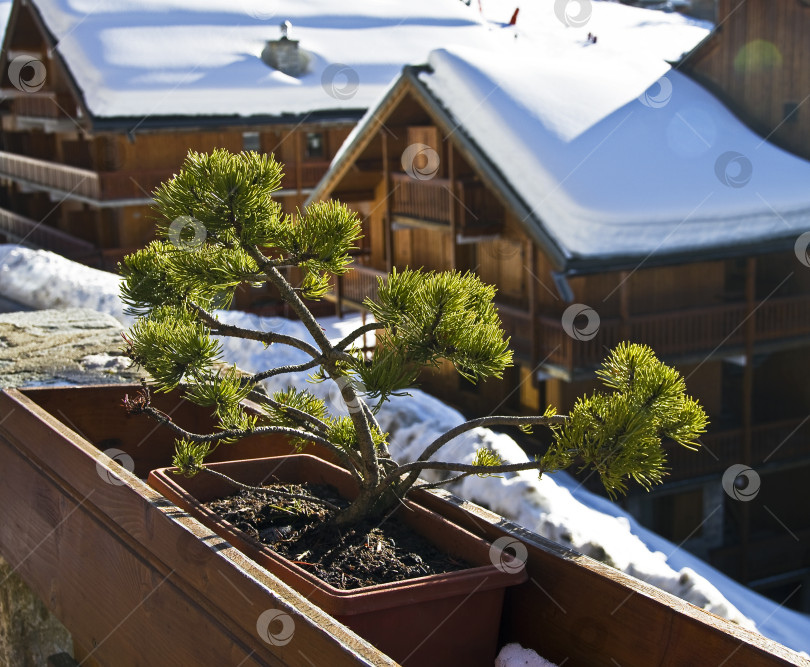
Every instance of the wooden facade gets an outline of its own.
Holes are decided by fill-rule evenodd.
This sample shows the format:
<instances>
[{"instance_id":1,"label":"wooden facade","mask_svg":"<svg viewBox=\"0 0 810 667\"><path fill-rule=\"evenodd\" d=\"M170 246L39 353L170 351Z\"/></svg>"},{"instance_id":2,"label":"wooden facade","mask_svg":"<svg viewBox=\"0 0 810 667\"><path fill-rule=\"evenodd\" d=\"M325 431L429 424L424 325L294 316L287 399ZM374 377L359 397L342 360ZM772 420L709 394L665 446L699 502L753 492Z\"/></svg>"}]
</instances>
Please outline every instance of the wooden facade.
<instances>
[{"instance_id":1,"label":"wooden facade","mask_svg":"<svg viewBox=\"0 0 810 667\"><path fill-rule=\"evenodd\" d=\"M176 173L189 150L204 152L222 147L233 152L252 150L275 155L286 171L278 197L286 212L295 212L326 171L331 160L357 120L349 115L316 118L303 117L250 119L208 117L151 119L146 122L94 118L85 106L83 99L32 6L26 3L14 3L5 41L2 89L9 99L2 109L2 129L0 133L0 241L28 243L101 268L114 270L123 255L143 246L155 237L151 194L156 186ZM18 89L10 79L8 62L20 55L28 55L44 65L47 75L41 88L30 92ZM31 74L23 71L23 79L30 80Z\"/></svg>"},{"instance_id":2,"label":"wooden facade","mask_svg":"<svg viewBox=\"0 0 810 667\"><path fill-rule=\"evenodd\" d=\"M685 59L680 68L691 75L720 98L742 119L769 141L810 160L810 63L810 4L801 0L717 0L717 29Z\"/></svg>"},{"instance_id":3,"label":"wooden facade","mask_svg":"<svg viewBox=\"0 0 810 667\"><path fill-rule=\"evenodd\" d=\"M789 489L796 506L806 507L810 500L805 485L786 487L783 472L810 465L810 397L804 379L810 371L810 272L784 269L797 263L791 250L747 258L732 257L670 265L642 262L636 270L611 270L563 276L548 250L488 176L487 159L456 138L464 129L447 126L430 104L416 77L403 76L318 188L314 196L337 198L353 208L364 218L364 254L357 258L353 271L337 280L333 296L340 308L360 308L365 296L374 296L379 278L392 267L469 270L497 286L496 304L515 353L516 364L502 381L488 380L475 387L446 368L424 378L424 387L472 414L542 411L549 403L566 412L580 394L595 388L593 371L611 347L624 340L649 344L660 357L676 365L687 379L689 390L707 408L712 424L700 453L672 450L672 479L642 502L636 494L627 505L658 531L688 546L729 573L778 597L783 580L806 582L810 574L810 545L805 541L778 542L791 553L786 561L770 558L768 535L781 529L775 521L743 511L723 494L719 477L734 462L755 467L777 495ZM566 327L563 315L572 304L587 304L599 318L595 333L584 316L573 323L583 336ZM810 529L809 517L790 514L798 531ZM789 604L810 609L810 594L792 598ZM773 591L769 587L770 576L781 582Z\"/></svg>"}]
</instances>

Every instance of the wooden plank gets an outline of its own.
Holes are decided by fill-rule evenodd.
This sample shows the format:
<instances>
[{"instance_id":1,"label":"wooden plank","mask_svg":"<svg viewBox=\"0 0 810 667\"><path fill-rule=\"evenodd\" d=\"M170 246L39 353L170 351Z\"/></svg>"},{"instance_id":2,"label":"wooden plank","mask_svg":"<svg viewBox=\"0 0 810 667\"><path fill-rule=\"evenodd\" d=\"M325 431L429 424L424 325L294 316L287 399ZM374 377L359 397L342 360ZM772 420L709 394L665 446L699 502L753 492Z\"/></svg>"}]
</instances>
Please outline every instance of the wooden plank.
<instances>
[{"instance_id":1,"label":"wooden plank","mask_svg":"<svg viewBox=\"0 0 810 667\"><path fill-rule=\"evenodd\" d=\"M502 630L502 641L516 641L558 664L596 666L647 667L651 665L745 665L751 667L770 665L810 665L808 661L780 644L749 631L610 567L555 544L517 526L495 514L440 491L418 494L421 503L444 514L476 534L494 540L505 535L513 536L525 545L529 582L507 589Z\"/></svg>"},{"instance_id":2,"label":"wooden plank","mask_svg":"<svg viewBox=\"0 0 810 667\"><path fill-rule=\"evenodd\" d=\"M0 458L3 462L0 500L8 517L0 527L0 550L75 636L79 645L90 649L101 664L227 664L312 665L393 664L390 660L174 507L135 476L106 461L92 445L72 435L70 431L18 391L0 394L0 414L9 416L0 427ZM294 634L289 644L272 646L258 638L257 619L266 609L277 609L294 619Z\"/></svg>"}]
</instances>

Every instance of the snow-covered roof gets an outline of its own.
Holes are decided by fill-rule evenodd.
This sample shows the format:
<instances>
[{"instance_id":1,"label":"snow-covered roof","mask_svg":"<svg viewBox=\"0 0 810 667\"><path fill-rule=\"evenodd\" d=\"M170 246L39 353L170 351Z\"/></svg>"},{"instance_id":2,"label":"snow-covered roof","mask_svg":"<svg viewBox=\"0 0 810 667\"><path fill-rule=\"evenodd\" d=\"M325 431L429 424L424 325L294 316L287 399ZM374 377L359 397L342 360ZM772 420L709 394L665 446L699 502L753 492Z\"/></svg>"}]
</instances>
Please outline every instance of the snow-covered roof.
<instances>
[{"instance_id":1,"label":"snow-covered roof","mask_svg":"<svg viewBox=\"0 0 810 667\"><path fill-rule=\"evenodd\" d=\"M795 239L810 226L810 164L778 148L753 133L703 87L660 60L632 57L586 42L575 44L549 41L515 44L496 53L460 47L436 50L429 57L430 70L422 73L418 79L517 193L535 220L572 265L580 261L722 252L732 248Z\"/></svg>"},{"instance_id":2,"label":"snow-covered roof","mask_svg":"<svg viewBox=\"0 0 810 667\"><path fill-rule=\"evenodd\" d=\"M566 28L561 21L541 22L534 6L522 25L518 18L518 38L482 49L454 45L431 52L428 69L411 78L425 99L444 115L448 133L455 141L468 140L479 159L520 204L519 213L556 260L570 272L637 266L641 258L651 264L786 249L810 226L810 164L778 148L753 133L705 89L664 60L674 61L706 35L706 23L610 3L591 3L592 14L583 26ZM354 132L356 139L386 103L383 99ZM333 164L333 172L350 155L349 141Z\"/></svg>"},{"instance_id":3,"label":"snow-covered roof","mask_svg":"<svg viewBox=\"0 0 810 667\"><path fill-rule=\"evenodd\" d=\"M424 61L429 50L443 44L480 42L483 20L477 11L456 0L378 0L372 3L355 0L119 0L33 0L33 4L57 43L56 50L66 63L93 117L298 115L320 111L365 110L407 63ZM309 72L295 79L264 64L260 57L267 40L278 40L282 21L291 22L290 35L310 57Z\"/></svg>"},{"instance_id":4,"label":"snow-covered roof","mask_svg":"<svg viewBox=\"0 0 810 667\"><path fill-rule=\"evenodd\" d=\"M6 29L8 24L8 21L12 6L13 2L0 2L0 42L4 38Z\"/></svg>"},{"instance_id":5,"label":"snow-covered roof","mask_svg":"<svg viewBox=\"0 0 810 667\"><path fill-rule=\"evenodd\" d=\"M372 105L406 64L424 63L430 50L452 44L485 47L514 39L513 35L557 33L573 36L583 30L566 26L565 17L555 15L555 2L546 0L522 9L517 27L504 27L515 6L505 0L482 0L466 4L457 0L343 0L105 0L30 0L56 44L56 49L83 95L89 112L95 119L224 116L238 117L357 113ZM655 13L606 2L595 2L590 22L602 37L659 57L676 58L693 47L707 33L707 25L679 16ZM278 40L282 21L292 23L290 34L310 56L309 72L295 79L269 67L259 58L267 40Z\"/></svg>"}]
</instances>

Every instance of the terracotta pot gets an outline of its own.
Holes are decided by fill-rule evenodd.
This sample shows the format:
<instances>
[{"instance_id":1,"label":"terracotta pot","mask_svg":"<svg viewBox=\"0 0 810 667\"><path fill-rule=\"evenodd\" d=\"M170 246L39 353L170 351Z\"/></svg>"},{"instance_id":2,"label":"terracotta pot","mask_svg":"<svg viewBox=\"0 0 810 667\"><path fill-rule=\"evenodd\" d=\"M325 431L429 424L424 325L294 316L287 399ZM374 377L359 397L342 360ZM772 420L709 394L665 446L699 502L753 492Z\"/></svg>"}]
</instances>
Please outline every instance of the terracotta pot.
<instances>
[{"instance_id":1,"label":"terracotta pot","mask_svg":"<svg viewBox=\"0 0 810 667\"><path fill-rule=\"evenodd\" d=\"M235 493L234 487L223 479L203 473L188 479L173 473L174 468L161 468L150 473L149 484L240 550L400 663L408 665L492 665L496 654L504 588L524 582L527 576L520 564L506 557L505 568L501 563L505 554L499 554L498 567L493 563L490 544L437 514L409 501L398 513L400 519L446 552L476 565L465 570L346 591L332 587L237 529L200 504ZM310 455L288 456L210 464L212 468L246 484L259 485L272 480L284 483L324 483L333 485L344 497L352 498L357 490L354 480L345 470Z\"/></svg>"}]
</instances>

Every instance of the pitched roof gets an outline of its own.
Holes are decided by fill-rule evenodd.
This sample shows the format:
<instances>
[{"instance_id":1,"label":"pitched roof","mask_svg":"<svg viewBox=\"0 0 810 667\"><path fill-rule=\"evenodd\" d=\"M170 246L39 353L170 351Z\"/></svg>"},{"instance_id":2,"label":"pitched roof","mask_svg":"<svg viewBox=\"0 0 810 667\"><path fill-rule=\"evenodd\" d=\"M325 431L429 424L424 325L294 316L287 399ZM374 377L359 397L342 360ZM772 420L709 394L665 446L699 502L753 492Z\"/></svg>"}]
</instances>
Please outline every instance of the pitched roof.
<instances>
[{"instance_id":1,"label":"pitched roof","mask_svg":"<svg viewBox=\"0 0 810 667\"><path fill-rule=\"evenodd\" d=\"M430 49L447 42L472 43L481 38L482 20L476 11L455 0L382 0L372 3L350 0L338 3L330 0L169 0L118 0L102 3L91 0L30 0L82 94L89 112L96 118L138 117L267 116L299 116L310 113L357 115L373 103L406 62L423 60ZM296 79L264 65L260 57L266 41L280 37L279 23L286 20L292 23L291 35L310 56L309 72Z\"/></svg>"},{"instance_id":2,"label":"pitched roof","mask_svg":"<svg viewBox=\"0 0 810 667\"><path fill-rule=\"evenodd\" d=\"M551 36L544 40L519 40L494 51L457 47L435 50L429 55L429 67L415 75L411 70L402 76L443 123L452 141L466 144L478 166L513 204L513 208L560 268L574 272L688 261L788 249L810 225L810 164L768 143L748 129L705 89L660 59L640 56L638 52ZM370 110L355 135L358 140L386 102L382 100L377 108ZM328 174L312 197L322 196L336 176ZM339 170L349 147L336 158L332 171Z\"/></svg>"}]
</instances>

